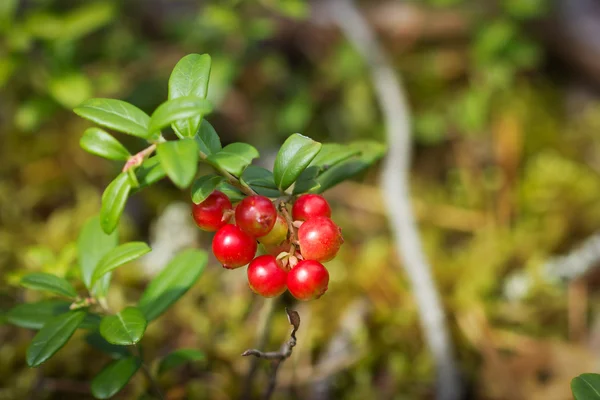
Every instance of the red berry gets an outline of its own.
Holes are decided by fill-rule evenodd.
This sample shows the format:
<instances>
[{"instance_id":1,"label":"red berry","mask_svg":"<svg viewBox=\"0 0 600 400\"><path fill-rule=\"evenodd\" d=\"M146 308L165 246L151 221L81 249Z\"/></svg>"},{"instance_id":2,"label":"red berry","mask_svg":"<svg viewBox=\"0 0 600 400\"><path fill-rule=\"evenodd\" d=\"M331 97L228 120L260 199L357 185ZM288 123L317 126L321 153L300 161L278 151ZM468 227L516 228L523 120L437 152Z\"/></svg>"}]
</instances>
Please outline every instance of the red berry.
<instances>
[{"instance_id":1,"label":"red berry","mask_svg":"<svg viewBox=\"0 0 600 400\"><path fill-rule=\"evenodd\" d=\"M309 300L321 297L327 291L329 279L329 274L326 268L319 262L312 260L300 261L288 274L287 279L287 285L290 292L297 300Z\"/></svg>"},{"instance_id":2,"label":"red berry","mask_svg":"<svg viewBox=\"0 0 600 400\"><path fill-rule=\"evenodd\" d=\"M206 231L216 231L227 223L227 218L224 216L225 212L232 209L232 205L228 197L224 193L215 190L201 203L192 205L192 214L195 221L199 228Z\"/></svg>"},{"instance_id":3,"label":"red berry","mask_svg":"<svg viewBox=\"0 0 600 400\"><path fill-rule=\"evenodd\" d=\"M215 256L223 265L224 268L230 269L234 269L247 264L253 259L257 249L257 244L254 238L244 232L238 227L232 224L227 224L219 229L214 236L212 244L212 249Z\"/></svg>"},{"instance_id":4,"label":"red berry","mask_svg":"<svg viewBox=\"0 0 600 400\"><path fill-rule=\"evenodd\" d=\"M303 194L295 202L292 208L292 216L294 220L298 220L305 221L314 217L320 216L331 217L331 209L327 201L322 196L315 194Z\"/></svg>"},{"instance_id":5,"label":"red berry","mask_svg":"<svg viewBox=\"0 0 600 400\"><path fill-rule=\"evenodd\" d=\"M253 195L245 198L240 202L236 208L235 214L236 224L245 232L255 237L263 236L269 233L275 224L277 217L277 213L275 207L269 199L263 196Z\"/></svg>"},{"instance_id":6,"label":"red berry","mask_svg":"<svg viewBox=\"0 0 600 400\"><path fill-rule=\"evenodd\" d=\"M286 220L279 214L273 227L270 232L265 235L258 238L259 242L265 245L276 245L281 243L287 238L288 230L288 226Z\"/></svg>"},{"instance_id":7,"label":"red berry","mask_svg":"<svg viewBox=\"0 0 600 400\"><path fill-rule=\"evenodd\" d=\"M298 231L298 239L302 256L307 260L314 260L322 262L328 261L334 258L343 242L340 228L328 217L322 216L309 219L302 224Z\"/></svg>"},{"instance_id":8,"label":"red berry","mask_svg":"<svg viewBox=\"0 0 600 400\"><path fill-rule=\"evenodd\" d=\"M286 290L287 284L287 272L282 269L278 264L275 257L270 255L264 255L256 258L249 264L247 271L249 286L254 292L264 297L274 297L280 295Z\"/></svg>"}]
</instances>

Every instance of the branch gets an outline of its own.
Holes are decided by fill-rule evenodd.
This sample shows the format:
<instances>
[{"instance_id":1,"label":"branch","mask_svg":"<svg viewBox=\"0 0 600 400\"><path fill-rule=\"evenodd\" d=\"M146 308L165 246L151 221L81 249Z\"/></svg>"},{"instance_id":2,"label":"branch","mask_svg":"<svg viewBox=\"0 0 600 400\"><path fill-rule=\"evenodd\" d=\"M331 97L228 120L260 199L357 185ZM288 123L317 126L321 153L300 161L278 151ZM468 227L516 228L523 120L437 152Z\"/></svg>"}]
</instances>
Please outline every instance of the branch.
<instances>
[{"instance_id":1,"label":"branch","mask_svg":"<svg viewBox=\"0 0 600 400\"><path fill-rule=\"evenodd\" d=\"M278 352L265 352L255 349L250 349L245 351L241 356L252 356L273 361L271 365L271 371L269 379L269 384L263 398L266 400L270 399L275 389L277 378L277 373L281 363L291 356L293 347L295 347L297 340L295 335L300 325L300 318L297 312L286 308L286 312L288 316L288 319L293 328L289 338L281 347Z\"/></svg>"},{"instance_id":2,"label":"branch","mask_svg":"<svg viewBox=\"0 0 600 400\"><path fill-rule=\"evenodd\" d=\"M437 371L437 400L452 400L460 398L462 390L459 374L456 365L443 310L436 287L431 275L430 268L423 251L409 196L409 178L411 147L410 138L410 118L403 90L396 73L365 19L356 8L352 0L329 0L315 3L322 4L329 16L337 23L348 39L356 48L368 64L375 89L385 119L389 151L384 163L381 178L384 198L387 205L393 235L416 299L423 329L427 343L434 359Z\"/></svg>"}]
</instances>

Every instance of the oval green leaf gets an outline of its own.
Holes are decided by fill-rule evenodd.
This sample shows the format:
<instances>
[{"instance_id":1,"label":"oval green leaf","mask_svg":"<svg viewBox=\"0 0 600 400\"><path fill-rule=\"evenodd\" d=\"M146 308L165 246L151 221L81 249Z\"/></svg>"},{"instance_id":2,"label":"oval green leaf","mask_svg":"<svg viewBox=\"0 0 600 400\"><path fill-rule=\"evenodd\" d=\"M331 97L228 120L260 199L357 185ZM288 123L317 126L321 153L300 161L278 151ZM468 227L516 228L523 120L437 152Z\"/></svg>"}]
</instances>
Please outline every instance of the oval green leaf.
<instances>
[{"instance_id":1,"label":"oval green leaf","mask_svg":"<svg viewBox=\"0 0 600 400\"><path fill-rule=\"evenodd\" d=\"M208 156L207 161L212 165L219 170L224 170L234 175L239 177L247 166L252 162L252 160L259 157L259 152L251 145L244 143L233 143L226 146L218 152Z\"/></svg>"},{"instance_id":2,"label":"oval green leaf","mask_svg":"<svg viewBox=\"0 0 600 400\"><path fill-rule=\"evenodd\" d=\"M136 357L129 357L113 361L106 366L91 382L91 391L94 397L101 399L106 399L110 398L116 394L128 383L131 378L138 370L141 367L142 363L140 359Z\"/></svg>"},{"instance_id":3,"label":"oval green leaf","mask_svg":"<svg viewBox=\"0 0 600 400\"><path fill-rule=\"evenodd\" d=\"M35 336L27 349L26 356L27 364L31 367L37 367L54 355L58 350L64 346L78 327L83 321L86 315L85 311L73 311L54 317L47 322Z\"/></svg>"},{"instance_id":4,"label":"oval green leaf","mask_svg":"<svg viewBox=\"0 0 600 400\"><path fill-rule=\"evenodd\" d=\"M236 203L244 199L247 195L242 192L236 187L224 181L220 183L216 188L223 193L229 198L232 203Z\"/></svg>"},{"instance_id":5,"label":"oval green leaf","mask_svg":"<svg viewBox=\"0 0 600 400\"><path fill-rule=\"evenodd\" d=\"M204 118L201 122L199 129L194 138L198 146L199 151L206 156L219 152L222 148L219 136L218 135L212 125L207 121Z\"/></svg>"},{"instance_id":6,"label":"oval green leaf","mask_svg":"<svg viewBox=\"0 0 600 400\"><path fill-rule=\"evenodd\" d=\"M124 101L114 99L98 98L94 98L85 101L80 105L74 109L75 113L80 116L105 127L145 139L149 138L152 131L148 130L150 118L146 113L133 105Z\"/></svg>"},{"instance_id":7,"label":"oval green leaf","mask_svg":"<svg viewBox=\"0 0 600 400\"><path fill-rule=\"evenodd\" d=\"M191 194L192 192L192 201L196 204L198 204L205 200L217 187L221 183L224 181L224 178L217 175L211 174L203 176L198 179L196 179L192 185Z\"/></svg>"},{"instance_id":8,"label":"oval green leaf","mask_svg":"<svg viewBox=\"0 0 600 400\"><path fill-rule=\"evenodd\" d=\"M584 373L572 379L571 384L571 389L575 400L600 400L600 375L593 373Z\"/></svg>"},{"instance_id":9,"label":"oval green leaf","mask_svg":"<svg viewBox=\"0 0 600 400\"><path fill-rule=\"evenodd\" d=\"M127 174L128 173L120 173L107 187L102 196L102 202L100 214L100 224L105 233L109 234L113 232L117 226L124 209L131 187L131 182Z\"/></svg>"},{"instance_id":10,"label":"oval green leaf","mask_svg":"<svg viewBox=\"0 0 600 400\"><path fill-rule=\"evenodd\" d=\"M77 293L71 284L63 278L47 273L32 273L23 277L20 282L21 286L31 289L37 290L46 291L70 298L77 298Z\"/></svg>"},{"instance_id":11,"label":"oval green leaf","mask_svg":"<svg viewBox=\"0 0 600 400\"><path fill-rule=\"evenodd\" d=\"M284 190L291 186L305 169L306 169L319 152L321 148L321 143L315 141L305 136L298 134L293 134L286 140L280 149L276 157L273 170L274 178L276 184L280 190Z\"/></svg>"},{"instance_id":12,"label":"oval green leaf","mask_svg":"<svg viewBox=\"0 0 600 400\"><path fill-rule=\"evenodd\" d=\"M188 187L191 183L197 171L199 155L195 141L192 139L180 139L182 140L172 141L161 143L157 146L157 156L162 166L166 173L176 186L183 188Z\"/></svg>"},{"instance_id":13,"label":"oval green leaf","mask_svg":"<svg viewBox=\"0 0 600 400\"><path fill-rule=\"evenodd\" d=\"M139 189L149 186L164 178L167 175L159 161L158 157L152 157L147 159L135 170L137 179L140 185Z\"/></svg>"},{"instance_id":14,"label":"oval green leaf","mask_svg":"<svg viewBox=\"0 0 600 400\"><path fill-rule=\"evenodd\" d=\"M145 316L148 321L155 319L189 290L199 277L205 268L208 258L206 252L190 249L180 253L171 260L168 264L153 280L146 289L140 298L138 306Z\"/></svg>"},{"instance_id":15,"label":"oval green leaf","mask_svg":"<svg viewBox=\"0 0 600 400\"><path fill-rule=\"evenodd\" d=\"M146 329L147 322L143 314L138 308L132 307L127 307L117 314L104 317L100 324L100 332L103 338L109 343L117 345L132 345L138 342L142 337Z\"/></svg>"},{"instance_id":16,"label":"oval green leaf","mask_svg":"<svg viewBox=\"0 0 600 400\"><path fill-rule=\"evenodd\" d=\"M161 374L168 370L172 369L187 363L201 361L205 359L205 355L202 351L194 349L178 349L169 354L161 360L160 365L159 363L158 373Z\"/></svg>"},{"instance_id":17,"label":"oval green leaf","mask_svg":"<svg viewBox=\"0 0 600 400\"><path fill-rule=\"evenodd\" d=\"M131 155L125 147L120 142L107 132L99 128L93 127L87 129L80 140L80 146L85 150L92 154L111 160L122 161L127 160Z\"/></svg>"},{"instance_id":18,"label":"oval green leaf","mask_svg":"<svg viewBox=\"0 0 600 400\"><path fill-rule=\"evenodd\" d=\"M118 234L116 231L110 234L106 234L101 226L99 217L95 216L87 221L84 225L77 240L77 247L79 264L83 281L87 288L91 290L95 293L92 286L92 278L97 265L101 258L118 245ZM98 286L102 286L101 289L106 289L108 286L110 276L106 276ZM106 290L102 290L105 294Z\"/></svg>"},{"instance_id":19,"label":"oval green leaf","mask_svg":"<svg viewBox=\"0 0 600 400\"><path fill-rule=\"evenodd\" d=\"M168 88L168 98L171 99L188 96L194 96L202 98L206 98L211 68L211 57L207 54L189 54L182 58L175 66L169 79Z\"/></svg>"},{"instance_id":20,"label":"oval green leaf","mask_svg":"<svg viewBox=\"0 0 600 400\"><path fill-rule=\"evenodd\" d=\"M108 252L99 262L94 273L92 280L92 285L105 274L112 271L118 267L124 264L134 260L151 251L150 247L145 242L131 242L120 245Z\"/></svg>"},{"instance_id":21,"label":"oval green leaf","mask_svg":"<svg viewBox=\"0 0 600 400\"><path fill-rule=\"evenodd\" d=\"M6 315L8 322L19 327L38 330L42 328L49 320L58 315L66 313L69 311L70 302L55 299L31 303L26 303L18 305L9 310Z\"/></svg>"},{"instance_id":22,"label":"oval green leaf","mask_svg":"<svg viewBox=\"0 0 600 400\"><path fill-rule=\"evenodd\" d=\"M272 172L264 168L251 165L246 168L242 174L241 179L242 182L251 188L260 195L273 198L274 197L278 197L282 194L275 183Z\"/></svg>"},{"instance_id":23,"label":"oval green leaf","mask_svg":"<svg viewBox=\"0 0 600 400\"><path fill-rule=\"evenodd\" d=\"M212 110L212 106L208 100L196 97L186 96L173 99L167 101L162 104L155 110L150 119L149 125L149 129L152 133L157 132L175 122L189 119L195 117L201 118ZM196 133L197 127L192 131L179 132L181 137L191 137Z\"/></svg>"}]
</instances>

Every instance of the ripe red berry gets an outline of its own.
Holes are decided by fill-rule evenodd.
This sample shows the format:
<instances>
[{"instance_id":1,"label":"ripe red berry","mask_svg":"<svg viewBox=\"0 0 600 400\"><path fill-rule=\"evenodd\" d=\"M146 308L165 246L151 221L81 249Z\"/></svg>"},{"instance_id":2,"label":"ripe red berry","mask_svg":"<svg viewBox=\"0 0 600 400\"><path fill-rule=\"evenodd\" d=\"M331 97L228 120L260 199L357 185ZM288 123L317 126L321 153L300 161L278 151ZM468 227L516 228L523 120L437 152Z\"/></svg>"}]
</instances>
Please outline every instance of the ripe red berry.
<instances>
[{"instance_id":1,"label":"ripe red berry","mask_svg":"<svg viewBox=\"0 0 600 400\"><path fill-rule=\"evenodd\" d=\"M236 224L244 231L254 237L258 237L263 236L269 233L275 224L277 217L277 213L275 207L269 199L263 196L253 195L245 198L240 202L236 208L235 214Z\"/></svg>"},{"instance_id":2,"label":"ripe red berry","mask_svg":"<svg viewBox=\"0 0 600 400\"><path fill-rule=\"evenodd\" d=\"M270 232L265 235L258 238L259 242L265 245L277 245L283 242L287 238L288 230L288 226L285 218L278 214L276 221L273 227Z\"/></svg>"},{"instance_id":3,"label":"ripe red berry","mask_svg":"<svg viewBox=\"0 0 600 400\"><path fill-rule=\"evenodd\" d=\"M314 217L320 216L331 217L331 209L327 201L322 196L315 194L303 194L295 202L292 208L292 216L294 220L298 220L305 221Z\"/></svg>"},{"instance_id":4,"label":"ripe red berry","mask_svg":"<svg viewBox=\"0 0 600 400\"><path fill-rule=\"evenodd\" d=\"M321 297L327 291L329 279L329 274L326 268L319 262L312 260L300 261L288 274L287 279L287 285L290 292L297 300L309 300Z\"/></svg>"},{"instance_id":5,"label":"ripe red berry","mask_svg":"<svg viewBox=\"0 0 600 400\"><path fill-rule=\"evenodd\" d=\"M233 269L240 267L247 264L253 259L257 249L257 244L255 239L246 233L242 231L239 227L232 224L227 224L219 229L214 236L212 244L212 249L215 256L222 264L224 268Z\"/></svg>"},{"instance_id":6,"label":"ripe red berry","mask_svg":"<svg viewBox=\"0 0 600 400\"><path fill-rule=\"evenodd\" d=\"M282 269L278 264L275 257L271 255L264 255L256 258L249 264L247 271L249 286L254 292L264 297L274 297L280 295L286 290L287 284L287 272Z\"/></svg>"},{"instance_id":7,"label":"ripe red berry","mask_svg":"<svg viewBox=\"0 0 600 400\"><path fill-rule=\"evenodd\" d=\"M227 223L227 218L224 216L225 212L232 209L232 205L230 200L224 193L215 190L201 203L192 205L192 214L195 221L199 228L206 231L216 231Z\"/></svg>"},{"instance_id":8,"label":"ripe red berry","mask_svg":"<svg viewBox=\"0 0 600 400\"><path fill-rule=\"evenodd\" d=\"M322 262L328 261L334 258L343 242L340 228L328 217L322 216L309 219L302 224L298 231L298 239L302 256L307 260L314 260Z\"/></svg>"}]
</instances>

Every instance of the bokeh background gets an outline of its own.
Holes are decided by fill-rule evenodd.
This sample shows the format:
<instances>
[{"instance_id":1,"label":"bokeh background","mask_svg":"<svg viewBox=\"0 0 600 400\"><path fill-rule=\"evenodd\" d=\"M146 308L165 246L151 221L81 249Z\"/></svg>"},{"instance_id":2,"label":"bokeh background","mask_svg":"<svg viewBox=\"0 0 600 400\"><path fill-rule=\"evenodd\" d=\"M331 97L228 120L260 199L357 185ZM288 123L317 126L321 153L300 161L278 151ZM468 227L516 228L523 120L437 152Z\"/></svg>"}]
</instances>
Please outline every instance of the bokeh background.
<instances>
[{"instance_id":1,"label":"bokeh background","mask_svg":"<svg viewBox=\"0 0 600 400\"><path fill-rule=\"evenodd\" d=\"M412 197L427 255L431 262L470 399L570 400L569 382L577 373L597 371L600 342L597 283L600 254L600 5L597 0L382 0L358 2L405 83L413 125ZM344 142L361 138L385 140L383 121L364 61L328 19L302 0L78 0L1 0L0 9L0 311L43 296L17 287L19 277L34 270L77 278L75 240L82 224L99 210L101 191L122 166L86 154L77 143L88 124L69 111L87 97L120 97L150 112L166 98L168 75L179 58L188 53L208 53L214 58L209 93L217 111L208 117L225 143L244 140L260 149L264 165L270 166L276 149L290 133L300 132L318 140ZM297 305L286 296L277 304L267 348L278 348L290 332L282 306L293 306L303 317L297 347L280 372L278 398L319 399L431 399L434 392L434 366L423 339L415 303L392 242L378 183L378 165L352 182L345 183L326 193L347 241L339 256L328 264L332 280L322 300ZM170 399L237 399L249 362L239 354L254 344L256 327L264 302L247 288L244 270L225 271L213 260L195 287L169 313L150 325L143 341L146 359L153 360L178 347L194 347L206 352L205 360L162 376L160 382ZM108 302L116 309L135 302L148 281L178 249L190 246L209 248L211 235L198 231L189 216L190 197L165 181L130 198L120 229L122 240L146 240L155 248L150 256L115 273ZM80 334L40 369L28 369L23 354L34 332L11 326L0 316L0 399L89 399L87 383L110 358L87 345ZM117 398L137 399L147 386L140 373ZM267 367L263 362L254 385L257 392L266 385ZM133 150L143 146L135 138L119 136Z\"/></svg>"}]
</instances>

